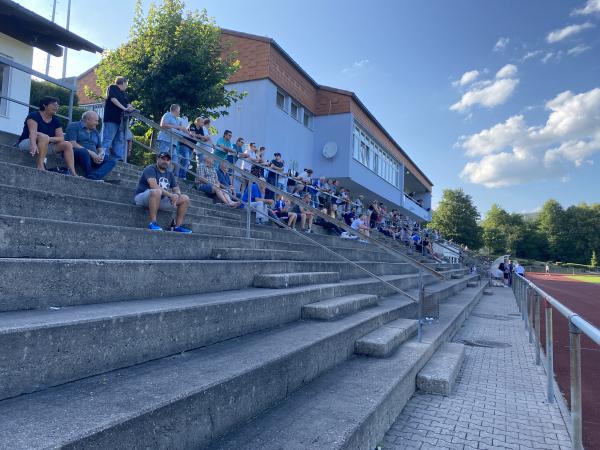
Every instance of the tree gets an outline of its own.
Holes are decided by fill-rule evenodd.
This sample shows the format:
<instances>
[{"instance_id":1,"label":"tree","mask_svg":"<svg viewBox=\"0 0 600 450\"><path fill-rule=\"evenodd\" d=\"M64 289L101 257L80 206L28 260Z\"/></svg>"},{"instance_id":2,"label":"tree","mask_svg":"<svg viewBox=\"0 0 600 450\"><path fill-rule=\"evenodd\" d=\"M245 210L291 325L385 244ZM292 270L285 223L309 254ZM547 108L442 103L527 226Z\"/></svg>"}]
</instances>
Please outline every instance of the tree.
<instances>
[{"instance_id":1,"label":"tree","mask_svg":"<svg viewBox=\"0 0 600 450\"><path fill-rule=\"evenodd\" d=\"M544 203L538 218L538 229L545 235L548 242L548 252L551 260L564 260L564 249L569 247L565 239L567 235L565 212L560 204L555 199L550 199Z\"/></svg>"},{"instance_id":2,"label":"tree","mask_svg":"<svg viewBox=\"0 0 600 450\"><path fill-rule=\"evenodd\" d=\"M41 81L31 80L30 101L30 105L38 106L43 96L50 96L58 98L60 105L68 107L70 98L70 91L47 81ZM78 105L78 98L76 93L74 96L74 106Z\"/></svg>"},{"instance_id":3,"label":"tree","mask_svg":"<svg viewBox=\"0 0 600 450\"><path fill-rule=\"evenodd\" d=\"M113 82L116 76L125 76L129 81L129 92L134 104L142 113L157 121L172 103L178 103L189 117L209 113L213 116L226 115L225 109L245 95L234 90L225 88L226 81L240 66L234 54L222 46L219 29L207 15L206 10L185 13L183 0L163 0L161 5L152 4L145 17L142 8L142 1L137 0L136 11L129 41L114 50L105 53L97 69L98 83L103 90Z\"/></svg>"},{"instance_id":4,"label":"tree","mask_svg":"<svg viewBox=\"0 0 600 450\"><path fill-rule=\"evenodd\" d=\"M493 204L486 214L482 224L483 234L482 232L483 244L491 253L505 253L508 245L508 228L510 217L507 212L496 204Z\"/></svg>"},{"instance_id":5,"label":"tree","mask_svg":"<svg viewBox=\"0 0 600 450\"><path fill-rule=\"evenodd\" d=\"M437 209L433 212L432 220L429 226L439 231L447 239L451 239L456 242L467 245L472 249L476 249L480 248L482 243L481 236L481 230L477 223L480 217L478 210L473 204L471 196L467 195L462 189L447 189L443 191L442 199L439 204Z\"/></svg>"},{"instance_id":6,"label":"tree","mask_svg":"<svg viewBox=\"0 0 600 450\"><path fill-rule=\"evenodd\" d=\"M592 268L596 268L598 265L598 263L595 250L592 251L592 256L590 261L590 265Z\"/></svg>"}]
</instances>

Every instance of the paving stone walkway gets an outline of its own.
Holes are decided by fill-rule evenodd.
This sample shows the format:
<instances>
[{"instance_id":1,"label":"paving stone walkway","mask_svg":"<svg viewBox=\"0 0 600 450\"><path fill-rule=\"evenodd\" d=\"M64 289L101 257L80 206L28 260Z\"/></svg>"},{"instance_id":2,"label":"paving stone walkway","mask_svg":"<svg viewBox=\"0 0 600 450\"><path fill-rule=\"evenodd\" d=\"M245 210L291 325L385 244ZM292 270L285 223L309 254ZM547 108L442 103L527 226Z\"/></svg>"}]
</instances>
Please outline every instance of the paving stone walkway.
<instances>
[{"instance_id":1,"label":"paving stone walkway","mask_svg":"<svg viewBox=\"0 0 600 450\"><path fill-rule=\"evenodd\" d=\"M466 356L452 396L448 397L416 393L386 435L382 444L383 450L421 449L571 449L570 440L563 418L557 405L546 403L545 383L546 379L544 368L535 365L535 354L533 345L529 344L511 289L493 288L493 296L484 296L454 339L485 339L511 344L509 348L490 348L466 346Z\"/></svg>"}]
</instances>

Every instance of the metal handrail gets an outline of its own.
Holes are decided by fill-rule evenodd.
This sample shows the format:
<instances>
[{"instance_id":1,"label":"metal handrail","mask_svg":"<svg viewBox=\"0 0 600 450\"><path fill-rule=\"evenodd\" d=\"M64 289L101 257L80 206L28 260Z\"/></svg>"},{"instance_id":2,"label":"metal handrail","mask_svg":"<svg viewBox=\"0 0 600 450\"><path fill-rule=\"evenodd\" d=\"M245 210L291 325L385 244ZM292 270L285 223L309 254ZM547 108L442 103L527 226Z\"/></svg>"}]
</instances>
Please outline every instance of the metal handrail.
<instances>
[{"instance_id":1,"label":"metal handrail","mask_svg":"<svg viewBox=\"0 0 600 450\"><path fill-rule=\"evenodd\" d=\"M540 301L544 301L546 329L546 353L545 357L547 377L547 397L549 404L554 402L554 367L552 310L555 309L568 320L569 327L570 381L571 417L571 438L573 449L578 450L583 450L582 427L581 374L581 333L600 346L600 330L529 280L514 272L513 288L522 317L529 335L529 343L536 343L536 365L542 365L540 333Z\"/></svg>"},{"instance_id":2,"label":"metal handrail","mask_svg":"<svg viewBox=\"0 0 600 450\"><path fill-rule=\"evenodd\" d=\"M531 288L535 291L565 317L568 319L571 324L575 326L594 342L600 346L600 330L564 305L559 301L544 291L529 280L516 273L514 275L521 279Z\"/></svg>"},{"instance_id":3,"label":"metal handrail","mask_svg":"<svg viewBox=\"0 0 600 450\"><path fill-rule=\"evenodd\" d=\"M66 82L62 80L56 79L24 65L18 63L0 54L0 62L28 74L49 82L70 91L68 111L68 115L67 119L70 121L72 119L72 115L75 91L76 91L76 81L74 80L72 85L70 85Z\"/></svg>"},{"instance_id":4,"label":"metal handrail","mask_svg":"<svg viewBox=\"0 0 600 450\"><path fill-rule=\"evenodd\" d=\"M25 102L20 101L16 99L2 95L0 95L0 99L4 99L9 101L23 106L27 106L29 108L36 109L34 110L39 110L39 106L29 104ZM56 113L55 116L62 118L66 120L72 120L67 116L66 116Z\"/></svg>"},{"instance_id":5,"label":"metal handrail","mask_svg":"<svg viewBox=\"0 0 600 450\"><path fill-rule=\"evenodd\" d=\"M349 233L374 244L385 251L393 255L398 256L405 260L418 269L429 273L440 279L445 279L444 275L412 258L389 247L373 237L360 234L343 222L337 221L326 214L288 193L251 174L250 172L243 170L226 160L220 159L228 168L239 174L240 177L254 183L266 185L270 191L282 196L288 201L306 210L310 211L313 215L333 224ZM210 151L202 147L214 148L210 145L199 142L194 146L194 143L182 136L170 130L162 127L158 124L142 115L138 112L134 111L126 114L154 129L163 131L168 134L173 141L179 142L189 147L195 146L196 151L200 150L206 157L215 157Z\"/></svg>"}]
</instances>

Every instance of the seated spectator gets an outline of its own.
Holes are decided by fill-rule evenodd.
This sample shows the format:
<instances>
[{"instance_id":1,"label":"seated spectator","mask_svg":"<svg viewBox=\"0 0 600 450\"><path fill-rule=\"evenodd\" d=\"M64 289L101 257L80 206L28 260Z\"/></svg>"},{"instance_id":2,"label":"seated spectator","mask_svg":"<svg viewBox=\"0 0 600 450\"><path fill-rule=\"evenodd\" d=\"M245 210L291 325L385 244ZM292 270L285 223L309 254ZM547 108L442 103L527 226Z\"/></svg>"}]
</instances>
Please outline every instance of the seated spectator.
<instances>
[{"instance_id":1,"label":"seated spectator","mask_svg":"<svg viewBox=\"0 0 600 450\"><path fill-rule=\"evenodd\" d=\"M292 211L301 217L301 230L307 233L312 233L313 213L309 210L307 208L301 207L298 205L294 205ZM306 193L301 197L304 202L310 205L311 198L310 194Z\"/></svg>"},{"instance_id":2,"label":"seated spectator","mask_svg":"<svg viewBox=\"0 0 600 450\"><path fill-rule=\"evenodd\" d=\"M110 172L116 164L116 159L106 156L105 151L102 145L102 139L97 128L99 121L99 115L90 109L82 114L81 120L77 122L73 122L67 126L65 139L71 143L73 149L75 161L84 169L86 178L93 180L103 180Z\"/></svg>"},{"instance_id":3,"label":"seated spectator","mask_svg":"<svg viewBox=\"0 0 600 450\"><path fill-rule=\"evenodd\" d=\"M269 165L269 169L267 172L267 182L272 185L278 186L278 178L280 178L279 174L283 172L284 163L281 157L281 153L277 152L274 155L274 159L270 161ZM274 192L270 190L267 190L266 196L271 199L275 198Z\"/></svg>"},{"instance_id":4,"label":"seated spectator","mask_svg":"<svg viewBox=\"0 0 600 450\"><path fill-rule=\"evenodd\" d=\"M417 231L415 231L417 230L413 231L411 238L412 244L415 248L416 251L420 252L422 248L421 247L421 239Z\"/></svg>"},{"instance_id":5,"label":"seated spectator","mask_svg":"<svg viewBox=\"0 0 600 450\"><path fill-rule=\"evenodd\" d=\"M369 226L367 222L367 217L364 213L362 216L360 216L353 221L350 227L358 232L363 234L368 237L370 236L370 230Z\"/></svg>"},{"instance_id":6,"label":"seated spectator","mask_svg":"<svg viewBox=\"0 0 600 450\"><path fill-rule=\"evenodd\" d=\"M345 223L349 226L351 226L352 222L354 221L356 217L360 217L360 214L357 214L354 209L351 209L351 210L343 214L343 218ZM334 213L335 216L335 210L333 213Z\"/></svg>"},{"instance_id":7,"label":"seated spectator","mask_svg":"<svg viewBox=\"0 0 600 450\"><path fill-rule=\"evenodd\" d=\"M217 169L216 172L219 185L223 193L229 201L235 203L234 207L238 207L241 203L237 198L234 186L231 183L231 179L223 161L221 160Z\"/></svg>"},{"instance_id":8,"label":"seated spectator","mask_svg":"<svg viewBox=\"0 0 600 450\"><path fill-rule=\"evenodd\" d=\"M22 133L19 139L18 148L22 151L28 151L34 158L37 154L36 167L40 170L45 170L44 161L48 154L62 154L68 169L70 175L74 176L78 176L74 166L74 156L72 144L64 139L62 127L56 115L59 106L57 97L46 96L41 99L39 107L39 111L34 111L28 114L24 122Z\"/></svg>"},{"instance_id":9,"label":"seated spectator","mask_svg":"<svg viewBox=\"0 0 600 450\"><path fill-rule=\"evenodd\" d=\"M256 183L251 183L250 190L250 194L248 194L248 186L244 191L241 199L243 203L240 208L245 208L245 204L249 202L251 207L253 207L256 212L256 224L260 225L268 223L268 214L261 191L259 187Z\"/></svg>"},{"instance_id":10,"label":"seated spectator","mask_svg":"<svg viewBox=\"0 0 600 450\"><path fill-rule=\"evenodd\" d=\"M213 157L209 157L207 156L204 162L199 165L196 178L196 189L209 195L214 196L223 203L229 207L234 208L238 207L240 203L232 200L227 193L222 190L219 186L220 186L218 177L213 165Z\"/></svg>"},{"instance_id":11,"label":"seated spectator","mask_svg":"<svg viewBox=\"0 0 600 450\"><path fill-rule=\"evenodd\" d=\"M315 223L320 226L326 229L332 231L339 236L344 232L344 230L331 221L326 220L321 218L322 217L317 217ZM321 212L325 214L333 220L336 220L335 213L330 202L328 202L321 208Z\"/></svg>"},{"instance_id":12,"label":"seated spectator","mask_svg":"<svg viewBox=\"0 0 600 450\"><path fill-rule=\"evenodd\" d=\"M220 158L226 160L228 156L233 150L233 146L231 142L232 132L229 130L225 130L223 136L217 140L214 154L216 158Z\"/></svg>"},{"instance_id":13,"label":"seated spectator","mask_svg":"<svg viewBox=\"0 0 600 450\"><path fill-rule=\"evenodd\" d=\"M174 174L168 169L171 161L171 155L167 152L162 152L157 155L156 163L148 166L144 170L141 175L135 195L134 204L148 208L150 223L147 227L151 230L159 231L163 229L157 224L157 214L158 210L165 210L170 211L175 207L177 211L176 215L174 231L184 233L191 233L192 231L182 226L183 220L189 204L189 197L181 193Z\"/></svg>"},{"instance_id":14,"label":"seated spectator","mask_svg":"<svg viewBox=\"0 0 600 450\"><path fill-rule=\"evenodd\" d=\"M297 218L297 214L293 212L289 211L289 207L282 194L280 195L278 200L274 203L274 213L279 219L283 221L287 220L287 225L292 228L294 228Z\"/></svg>"},{"instance_id":15,"label":"seated spectator","mask_svg":"<svg viewBox=\"0 0 600 450\"><path fill-rule=\"evenodd\" d=\"M357 216L358 215L362 215L364 206L363 203L364 197L361 193L355 200L353 206L355 208Z\"/></svg>"}]
</instances>

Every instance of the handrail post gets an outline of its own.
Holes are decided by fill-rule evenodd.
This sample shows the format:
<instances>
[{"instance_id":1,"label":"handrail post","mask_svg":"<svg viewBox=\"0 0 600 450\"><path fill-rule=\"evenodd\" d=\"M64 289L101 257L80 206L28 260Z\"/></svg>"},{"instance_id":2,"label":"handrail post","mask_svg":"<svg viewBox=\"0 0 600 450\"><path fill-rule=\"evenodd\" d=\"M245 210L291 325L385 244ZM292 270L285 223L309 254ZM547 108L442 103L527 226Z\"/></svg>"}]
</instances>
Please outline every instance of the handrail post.
<instances>
[{"instance_id":1,"label":"handrail post","mask_svg":"<svg viewBox=\"0 0 600 450\"><path fill-rule=\"evenodd\" d=\"M540 313L540 297L536 291L534 298L534 302L535 314L534 313L535 322L536 358L536 365L540 366L541 362L541 339L540 320L541 322Z\"/></svg>"},{"instance_id":2,"label":"handrail post","mask_svg":"<svg viewBox=\"0 0 600 450\"><path fill-rule=\"evenodd\" d=\"M552 309L550 303L544 299L546 328L546 349L547 393L547 399L550 404L554 402L554 382L553 375L554 371L553 364L553 336Z\"/></svg>"},{"instance_id":3,"label":"handrail post","mask_svg":"<svg viewBox=\"0 0 600 450\"><path fill-rule=\"evenodd\" d=\"M570 371L571 393L570 397L571 403L572 431L572 445L574 450L579 450L583 449L582 440L582 415L581 392L581 345L580 340L581 332L569 319L570 349Z\"/></svg>"},{"instance_id":4,"label":"handrail post","mask_svg":"<svg viewBox=\"0 0 600 450\"><path fill-rule=\"evenodd\" d=\"M523 311L523 315L525 330L527 333L529 330L529 286L526 285L525 287L524 306Z\"/></svg>"},{"instance_id":5,"label":"handrail post","mask_svg":"<svg viewBox=\"0 0 600 450\"><path fill-rule=\"evenodd\" d=\"M246 190L247 194L246 207L246 238L249 239L251 238L251 210L250 205L251 207L252 184L251 180L246 180Z\"/></svg>"},{"instance_id":6,"label":"handrail post","mask_svg":"<svg viewBox=\"0 0 600 450\"><path fill-rule=\"evenodd\" d=\"M123 140L124 145L123 160L126 163L128 163L128 144L127 137L129 133L130 128L130 124L129 117L130 116L124 115L123 119L121 119L125 121L125 128ZM132 148L133 146L133 140L132 142Z\"/></svg>"},{"instance_id":7,"label":"handrail post","mask_svg":"<svg viewBox=\"0 0 600 450\"><path fill-rule=\"evenodd\" d=\"M528 324L529 338L529 342L531 345L534 341L533 335L534 331L534 300L535 290L531 289L528 296Z\"/></svg>"},{"instance_id":8,"label":"handrail post","mask_svg":"<svg viewBox=\"0 0 600 450\"><path fill-rule=\"evenodd\" d=\"M423 318L424 296L425 298L424 291L424 287L423 274L422 270L419 270L419 291L418 300L419 298L418 305L418 342L422 342L422 338L423 330L422 332L423 322Z\"/></svg>"}]
</instances>

